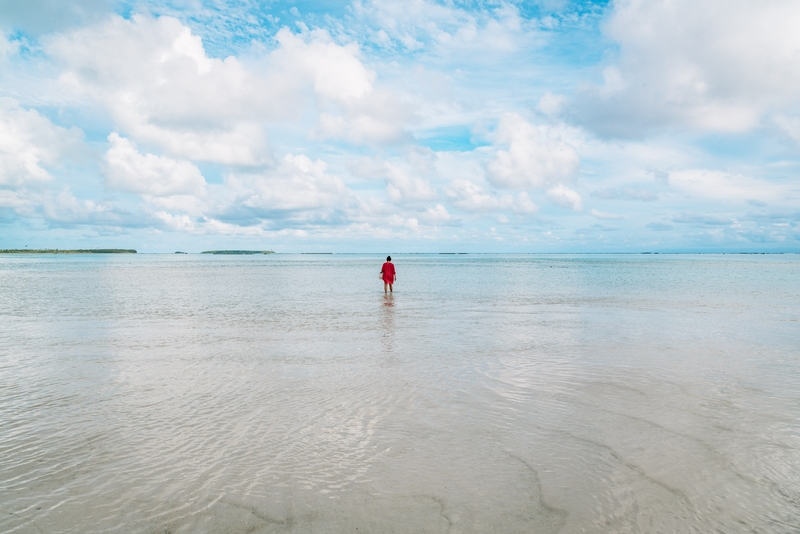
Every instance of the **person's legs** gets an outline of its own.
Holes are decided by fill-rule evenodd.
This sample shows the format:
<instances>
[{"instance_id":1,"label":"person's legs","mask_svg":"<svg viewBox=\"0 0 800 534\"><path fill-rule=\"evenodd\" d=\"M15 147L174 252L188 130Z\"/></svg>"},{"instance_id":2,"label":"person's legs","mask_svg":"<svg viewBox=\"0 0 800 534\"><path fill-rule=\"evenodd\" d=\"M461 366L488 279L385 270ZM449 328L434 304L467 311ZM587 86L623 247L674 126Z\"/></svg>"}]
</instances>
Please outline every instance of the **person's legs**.
<instances>
[{"instance_id":1,"label":"person's legs","mask_svg":"<svg viewBox=\"0 0 800 534\"><path fill-rule=\"evenodd\" d=\"M393 292L393 284L390 283L389 286L389 291L392 292Z\"/></svg>"},{"instance_id":2,"label":"person's legs","mask_svg":"<svg viewBox=\"0 0 800 534\"><path fill-rule=\"evenodd\" d=\"M387 293L387 286L388 286L390 285L386 282L384 282L384 292Z\"/></svg>"}]
</instances>

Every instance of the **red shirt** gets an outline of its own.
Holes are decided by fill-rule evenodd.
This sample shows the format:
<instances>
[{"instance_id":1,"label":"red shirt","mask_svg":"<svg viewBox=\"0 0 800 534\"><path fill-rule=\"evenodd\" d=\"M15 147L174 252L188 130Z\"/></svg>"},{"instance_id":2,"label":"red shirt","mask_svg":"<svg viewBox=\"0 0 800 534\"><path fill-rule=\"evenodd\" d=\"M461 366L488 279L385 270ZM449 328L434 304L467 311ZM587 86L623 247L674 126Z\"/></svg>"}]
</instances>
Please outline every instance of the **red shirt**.
<instances>
[{"instance_id":1,"label":"red shirt","mask_svg":"<svg viewBox=\"0 0 800 534\"><path fill-rule=\"evenodd\" d=\"M395 268L392 262L385 262L382 266L383 280L387 283L393 284L395 276Z\"/></svg>"}]
</instances>

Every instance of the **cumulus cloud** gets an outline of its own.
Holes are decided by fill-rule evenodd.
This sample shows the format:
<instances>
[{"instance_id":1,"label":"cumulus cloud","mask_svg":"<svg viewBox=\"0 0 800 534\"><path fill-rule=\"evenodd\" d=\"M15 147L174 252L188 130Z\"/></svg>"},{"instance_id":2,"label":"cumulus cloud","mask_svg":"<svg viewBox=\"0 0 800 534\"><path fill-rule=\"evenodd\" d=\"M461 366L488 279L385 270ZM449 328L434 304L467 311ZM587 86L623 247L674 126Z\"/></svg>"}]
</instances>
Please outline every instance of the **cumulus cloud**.
<instances>
[{"instance_id":1,"label":"cumulus cloud","mask_svg":"<svg viewBox=\"0 0 800 534\"><path fill-rule=\"evenodd\" d=\"M349 196L349 191L340 178L327 172L327 164L321 160L313 161L305 155L287 154L275 169L256 174L231 174L226 178L225 183L234 195L233 204L250 208L261 216L269 217L271 212L303 211L333 208Z\"/></svg>"},{"instance_id":2,"label":"cumulus cloud","mask_svg":"<svg viewBox=\"0 0 800 534\"><path fill-rule=\"evenodd\" d=\"M68 187L54 194L48 193L41 197L41 207L46 219L54 223L84 224L119 225L123 223L132 221L125 221L111 203L106 202L98 203L91 200L79 200Z\"/></svg>"},{"instance_id":3,"label":"cumulus cloud","mask_svg":"<svg viewBox=\"0 0 800 534\"><path fill-rule=\"evenodd\" d=\"M508 194L498 197L493 196L485 191L482 187L468 180L459 179L451 182L446 189L447 195L456 207L469 212L489 212L510 211L522 214L529 214L537 212L537 207L530 199L527 193L523 191L514 196Z\"/></svg>"},{"instance_id":4,"label":"cumulus cloud","mask_svg":"<svg viewBox=\"0 0 800 534\"><path fill-rule=\"evenodd\" d=\"M357 144L382 144L406 141L411 138L405 127L414 117L406 103L394 92L375 86L376 74L364 65L360 48L355 42L342 45L335 43L327 31L319 29L296 34L285 28L278 32L276 39L281 47L270 55L270 62L277 76L283 79L297 79L299 87L306 83L312 83L320 116L311 133L315 138L342 140Z\"/></svg>"},{"instance_id":5,"label":"cumulus cloud","mask_svg":"<svg viewBox=\"0 0 800 534\"><path fill-rule=\"evenodd\" d=\"M556 205L579 212L583 211L582 197L578 193L562 184L557 184L557 185L547 190L547 196Z\"/></svg>"},{"instance_id":6,"label":"cumulus cloud","mask_svg":"<svg viewBox=\"0 0 800 534\"><path fill-rule=\"evenodd\" d=\"M281 46L273 55L273 61L284 71L293 70L306 76L313 80L314 90L321 98L340 101L362 98L372 91L375 73L367 69L360 60L360 51L358 45L353 42L342 47L333 42L326 30L314 30L304 36L293 33L288 28L284 28L276 34L276 39Z\"/></svg>"},{"instance_id":7,"label":"cumulus cloud","mask_svg":"<svg viewBox=\"0 0 800 534\"><path fill-rule=\"evenodd\" d=\"M335 43L325 29L296 34L285 28L276 34L277 49L247 65L233 56L223 59L209 58L199 36L175 18L135 15L129 20L116 16L96 25L51 37L46 48L65 70L59 79L64 87L91 100L103 103L110 110L118 131L137 141L155 145L175 157L234 165L265 165L271 160L264 124L302 118L309 106L316 102L321 115L314 132L317 137L341 139L356 143L386 143L409 138L404 125L411 115L393 92L373 87L376 75L363 64L359 47L354 43L343 45Z\"/></svg>"},{"instance_id":8,"label":"cumulus cloud","mask_svg":"<svg viewBox=\"0 0 800 534\"><path fill-rule=\"evenodd\" d=\"M444 205L440 204L436 204L435 206L427 209L424 214L421 215L421 219L426 223L435 225L440 224L445 224L455 220L455 219L448 211Z\"/></svg>"},{"instance_id":9,"label":"cumulus cloud","mask_svg":"<svg viewBox=\"0 0 800 534\"><path fill-rule=\"evenodd\" d=\"M562 95L556 95L549 91L548 90L540 99L537 105L537 110L548 116L557 116L562 110L568 99Z\"/></svg>"},{"instance_id":10,"label":"cumulus cloud","mask_svg":"<svg viewBox=\"0 0 800 534\"><path fill-rule=\"evenodd\" d=\"M135 144L113 132L108 138L111 146L105 154L106 170L106 186L118 190L151 196L186 195L204 195L206 182L199 170L195 165L185 160L177 160L150 154L140 155Z\"/></svg>"},{"instance_id":11,"label":"cumulus cloud","mask_svg":"<svg viewBox=\"0 0 800 534\"><path fill-rule=\"evenodd\" d=\"M565 138L564 132L549 126L535 126L516 113L507 113L502 116L492 138L497 145L509 148L497 150L494 159L487 164L487 176L494 185L514 189L541 188L556 182L570 182L579 169L579 158L575 149Z\"/></svg>"},{"instance_id":12,"label":"cumulus cloud","mask_svg":"<svg viewBox=\"0 0 800 534\"><path fill-rule=\"evenodd\" d=\"M356 144L376 145L406 141L411 137L405 128L406 123L412 118L406 106L395 94L387 91L373 91L365 98L343 102L338 107L341 113L322 112L312 134L319 139L332 139L343 140Z\"/></svg>"},{"instance_id":13,"label":"cumulus cloud","mask_svg":"<svg viewBox=\"0 0 800 534\"><path fill-rule=\"evenodd\" d=\"M396 202L423 201L436 199L438 195L435 188L431 186L429 182L417 176L412 175L405 169L387 162L386 166L387 192L390 198Z\"/></svg>"},{"instance_id":14,"label":"cumulus cloud","mask_svg":"<svg viewBox=\"0 0 800 534\"><path fill-rule=\"evenodd\" d=\"M0 186L17 187L50 181L52 177L46 167L58 165L70 152L82 150L83 133L76 128L67 129L57 126L34 110L25 110L12 98L0 98Z\"/></svg>"},{"instance_id":15,"label":"cumulus cloud","mask_svg":"<svg viewBox=\"0 0 800 534\"><path fill-rule=\"evenodd\" d=\"M77 198L70 187L63 185L54 189L43 188L10 190L0 188L0 208L10 209L21 217L39 219L51 227L73 227L77 225L86 225L107 231L116 231L124 227L147 227L154 221L145 214L131 212L109 201L97 201Z\"/></svg>"},{"instance_id":16,"label":"cumulus cloud","mask_svg":"<svg viewBox=\"0 0 800 534\"><path fill-rule=\"evenodd\" d=\"M430 163L413 150L409 155L410 164L406 162L391 162L382 160L378 158L363 158L351 163L350 170L355 174L371 180L382 180L386 182L386 190L390 199L395 203L421 202L433 200L438 197L437 191L423 175L424 170L430 172Z\"/></svg>"},{"instance_id":17,"label":"cumulus cloud","mask_svg":"<svg viewBox=\"0 0 800 534\"><path fill-rule=\"evenodd\" d=\"M341 45L335 44L327 31L319 30L296 34L285 28L278 32L276 39L282 46L271 55L271 63L284 75L304 77L312 81L321 111L317 125L312 132L315 137L323 139L340 139L354 143L379 144L401 141L409 138L404 125L413 117L405 104L394 92L374 87L376 75L363 64L360 49L356 43Z\"/></svg>"},{"instance_id":18,"label":"cumulus cloud","mask_svg":"<svg viewBox=\"0 0 800 534\"><path fill-rule=\"evenodd\" d=\"M156 145L174 156L196 160L242 165L264 164L269 158L265 134L257 119L280 113L281 102L274 98L284 87L279 84L271 87L264 78L253 75L237 58L216 59L207 57L200 38L178 20L170 17L154 18L138 15L129 20L115 16L100 24L55 36L47 40L47 50L65 68L59 80L64 87L106 105L120 131L140 141Z\"/></svg>"},{"instance_id":19,"label":"cumulus cloud","mask_svg":"<svg viewBox=\"0 0 800 534\"><path fill-rule=\"evenodd\" d=\"M18 96L0 101L0 205L3 222L24 215L58 226L135 227L181 232L258 236L312 236L319 240L393 237L502 240L513 248L514 236L535 235L522 227L542 202L554 205L537 225L549 225L564 246L588 219L569 215L584 210L599 223L617 220L645 231L675 232L675 241L721 230L731 239L798 239L795 147L800 141L800 77L796 3L780 0L691 3L687 0L620 0L584 11L560 0L535 0L540 5L564 5L564 11L546 19L524 20L532 12L518 2L445 2L438 0L356 0L340 19L334 12L309 16L316 29L309 30L295 9L291 30L263 9L250 21L258 30L240 25L255 4L219 11L192 0L163 5L144 0L136 9L179 16L111 15L104 0L76 0L65 7L48 0L0 6L0 64L5 94ZM731 161L726 136L707 137L707 132L748 132L749 149ZM81 130L60 128L71 121L109 140L95 155L82 141ZM577 29L600 54L575 56L560 43L573 42ZM537 53L535 40L556 27L561 36L544 55ZM18 21L36 17L60 33L45 35ZM73 152L98 159L78 170L68 158ZM658 216L644 221L623 211L647 208ZM775 150L762 136L777 135L786 143ZM111 194L98 201L99 183L110 193L126 192L141 196ZM574 86L589 71L598 83ZM610 135L635 137L637 141L603 139ZM96 5L96 14L74 15ZM475 227L463 229L459 216ZM587 231L611 230L597 224ZM788 219L767 220L779 212Z\"/></svg>"},{"instance_id":20,"label":"cumulus cloud","mask_svg":"<svg viewBox=\"0 0 800 534\"><path fill-rule=\"evenodd\" d=\"M755 3L744 0L695 2L691 0L623 0L614 3L605 27L606 34L620 45L619 59L603 71L604 84L585 86L578 91L576 118L603 134L626 136L636 135L664 125L678 125L719 132L746 132L758 125L763 114L797 105L800 101L800 13L794 0L770 0Z\"/></svg>"}]
</instances>

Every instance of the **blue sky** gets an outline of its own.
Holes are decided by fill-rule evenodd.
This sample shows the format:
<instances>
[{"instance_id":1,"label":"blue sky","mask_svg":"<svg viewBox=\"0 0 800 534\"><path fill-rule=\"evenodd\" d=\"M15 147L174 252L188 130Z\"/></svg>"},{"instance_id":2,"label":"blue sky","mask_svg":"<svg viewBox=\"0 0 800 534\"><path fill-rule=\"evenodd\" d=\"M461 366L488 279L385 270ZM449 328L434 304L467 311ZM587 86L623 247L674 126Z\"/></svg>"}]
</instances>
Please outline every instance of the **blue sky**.
<instances>
[{"instance_id":1,"label":"blue sky","mask_svg":"<svg viewBox=\"0 0 800 534\"><path fill-rule=\"evenodd\" d=\"M614 2L373 0L205 1L33 0L0 4L0 247L124 247L146 252L198 251L214 248L270 248L278 251L397 252L454 251L479 252L798 251L800 247L800 71L800 7L795 1L627 0Z\"/></svg>"}]
</instances>

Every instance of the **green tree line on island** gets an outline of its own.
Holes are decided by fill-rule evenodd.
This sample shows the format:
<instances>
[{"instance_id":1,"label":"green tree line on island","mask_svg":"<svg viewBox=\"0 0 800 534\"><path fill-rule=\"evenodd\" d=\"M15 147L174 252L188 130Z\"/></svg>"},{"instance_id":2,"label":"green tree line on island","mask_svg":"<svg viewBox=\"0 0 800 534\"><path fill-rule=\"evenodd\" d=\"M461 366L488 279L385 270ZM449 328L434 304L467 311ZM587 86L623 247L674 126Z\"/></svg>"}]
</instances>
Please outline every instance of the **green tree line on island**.
<instances>
[{"instance_id":1,"label":"green tree line on island","mask_svg":"<svg viewBox=\"0 0 800 534\"><path fill-rule=\"evenodd\" d=\"M0 254L98 254L136 254L138 250L132 249L30 249L27 248L23 249L0 249ZM231 255L273 254L276 252L270 250L212 250L210 251L204 251L200 254ZM184 252L177 252L174 254L187 254Z\"/></svg>"},{"instance_id":2,"label":"green tree line on island","mask_svg":"<svg viewBox=\"0 0 800 534\"><path fill-rule=\"evenodd\" d=\"M92 254L96 253L105 254L135 254L138 252L134 249L29 249L0 249L0 253L5 254Z\"/></svg>"}]
</instances>

